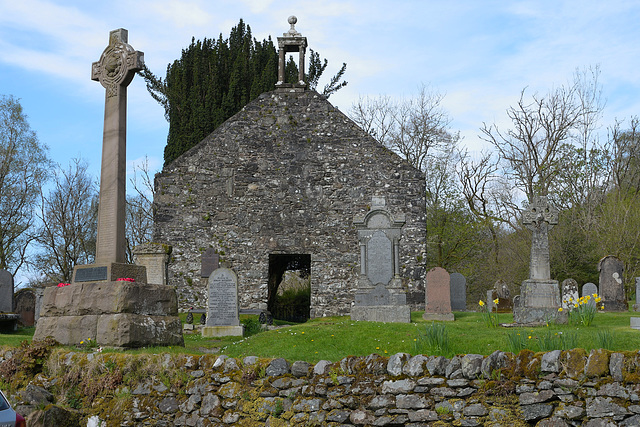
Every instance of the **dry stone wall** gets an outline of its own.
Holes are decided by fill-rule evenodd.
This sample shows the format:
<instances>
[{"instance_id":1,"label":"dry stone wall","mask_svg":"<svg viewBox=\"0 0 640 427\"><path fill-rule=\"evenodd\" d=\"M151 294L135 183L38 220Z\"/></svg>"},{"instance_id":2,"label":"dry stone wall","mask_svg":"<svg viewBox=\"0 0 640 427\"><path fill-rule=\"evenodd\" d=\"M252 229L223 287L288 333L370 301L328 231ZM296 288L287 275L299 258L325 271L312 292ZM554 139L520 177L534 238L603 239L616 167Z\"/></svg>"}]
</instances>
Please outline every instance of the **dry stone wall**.
<instances>
[{"instance_id":1,"label":"dry stone wall","mask_svg":"<svg viewBox=\"0 0 640 427\"><path fill-rule=\"evenodd\" d=\"M420 309L424 302L424 258L426 247L424 175L375 140L315 91L289 93L275 91L261 95L196 146L167 166L156 177L154 241L170 244L173 250L169 271L169 283L177 287L181 309L192 306L204 308L206 303L206 281L200 278L202 253L211 247L220 255L220 263L238 272L240 308L266 308L269 254L309 254L311 258L311 317L349 314L359 271L360 250L353 218L367 213L373 195L386 197L386 206L392 214L406 214L406 221L400 246L400 272L414 309Z\"/></svg>"},{"instance_id":2,"label":"dry stone wall","mask_svg":"<svg viewBox=\"0 0 640 427\"><path fill-rule=\"evenodd\" d=\"M50 410L59 416L64 412L84 426L89 419L106 421L107 426L217 426L232 425L255 426L447 426L640 426L640 354L635 352L618 353L602 350L576 350L535 353L525 350L516 356L498 351L488 356L469 354L450 358L399 353L388 358L375 354L363 357L347 357L338 362L320 361L316 363L247 357L240 360L222 356L93 354L58 352L49 357L49 375L38 374L27 387L9 394L17 408L34 420ZM72 387L69 379L78 377L82 380L92 375L100 387L96 393L94 382L81 382L74 388L96 396L80 410L65 409L63 403L69 404ZM0 361L11 361L11 352L0 352Z\"/></svg>"}]
</instances>

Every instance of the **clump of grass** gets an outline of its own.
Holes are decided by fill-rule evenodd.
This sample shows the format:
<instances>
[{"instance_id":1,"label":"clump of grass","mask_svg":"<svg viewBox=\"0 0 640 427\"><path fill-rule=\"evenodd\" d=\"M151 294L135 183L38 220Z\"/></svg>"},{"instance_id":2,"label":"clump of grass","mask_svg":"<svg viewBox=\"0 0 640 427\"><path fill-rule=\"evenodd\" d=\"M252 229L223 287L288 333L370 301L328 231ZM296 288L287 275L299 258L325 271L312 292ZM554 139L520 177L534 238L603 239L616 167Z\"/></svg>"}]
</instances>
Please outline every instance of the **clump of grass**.
<instances>
[{"instance_id":1,"label":"clump of grass","mask_svg":"<svg viewBox=\"0 0 640 427\"><path fill-rule=\"evenodd\" d=\"M448 333L445 324L432 322L431 325L426 326L424 333L419 333L418 336L414 342L416 353L425 353L425 352L431 355L437 355L448 356L452 354L452 351L450 346Z\"/></svg>"},{"instance_id":2,"label":"clump of grass","mask_svg":"<svg viewBox=\"0 0 640 427\"><path fill-rule=\"evenodd\" d=\"M477 303L479 304L482 316L484 322L487 327L492 327L494 328L498 326L497 312L492 312L489 307L481 300ZM498 298L492 301L496 305L500 302Z\"/></svg>"},{"instance_id":3,"label":"clump of grass","mask_svg":"<svg viewBox=\"0 0 640 427\"><path fill-rule=\"evenodd\" d=\"M596 347L599 348L612 350L614 343L614 337L612 332L608 329L603 329L598 331L595 337L596 343Z\"/></svg>"},{"instance_id":4,"label":"clump of grass","mask_svg":"<svg viewBox=\"0 0 640 427\"><path fill-rule=\"evenodd\" d=\"M514 330L506 335L507 341L507 347L508 351L517 354L522 350L526 348L527 344L526 338L520 331Z\"/></svg>"}]
</instances>

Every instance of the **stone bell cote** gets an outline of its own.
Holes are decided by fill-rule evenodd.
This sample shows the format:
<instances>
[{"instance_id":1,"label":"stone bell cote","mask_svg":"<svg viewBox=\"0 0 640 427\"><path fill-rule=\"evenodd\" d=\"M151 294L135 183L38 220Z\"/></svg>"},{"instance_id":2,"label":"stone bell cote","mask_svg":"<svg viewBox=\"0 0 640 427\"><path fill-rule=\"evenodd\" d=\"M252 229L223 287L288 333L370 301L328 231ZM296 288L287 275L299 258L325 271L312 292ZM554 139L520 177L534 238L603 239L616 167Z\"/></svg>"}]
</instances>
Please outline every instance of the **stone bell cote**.
<instances>
[{"instance_id":1,"label":"stone bell cote","mask_svg":"<svg viewBox=\"0 0 640 427\"><path fill-rule=\"evenodd\" d=\"M278 81L275 88L280 88L304 90L307 85L304 79L305 59L305 55L307 44L307 38L302 36L295 28L298 19L294 16L289 16L288 21L291 27L283 36L277 38L279 53ZM286 53L292 53L299 52L298 75L298 82L293 84L285 83L285 79Z\"/></svg>"}]
</instances>

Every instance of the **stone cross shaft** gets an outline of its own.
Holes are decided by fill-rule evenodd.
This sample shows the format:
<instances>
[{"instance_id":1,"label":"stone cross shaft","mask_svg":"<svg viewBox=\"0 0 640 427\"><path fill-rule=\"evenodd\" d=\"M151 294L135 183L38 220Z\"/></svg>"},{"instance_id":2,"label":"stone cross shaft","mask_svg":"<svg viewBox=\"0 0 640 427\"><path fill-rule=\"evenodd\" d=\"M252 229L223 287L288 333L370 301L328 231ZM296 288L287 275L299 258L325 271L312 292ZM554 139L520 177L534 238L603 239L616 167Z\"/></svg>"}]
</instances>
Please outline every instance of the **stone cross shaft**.
<instances>
[{"instance_id":1,"label":"stone cross shaft","mask_svg":"<svg viewBox=\"0 0 640 427\"><path fill-rule=\"evenodd\" d=\"M558 223L558 210L553 205L549 203L546 196L537 196L527 209L523 214L523 223L527 228L533 232L532 237L532 245L530 263L530 280L550 280L550 261L548 237L548 232L552 227Z\"/></svg>"},{"instance_id":2,"label":"stone cross shaft","mask_svg":"<svg viewBox=\"0 0 640 427\"><path fill-rule=\"evenodd\" d=\"M144 62L144 52L135 51L128 43L128 33L126 29L118 29L110 32L109 44L102 53L100 60L92 64L92 80L99 81L106 90L99 205L96 256L96 264L109 263L124 263L126 246L125 233L126 154L126 123L127 87L134 77L135 72L142 69Z\"/></svg>"}]
</instances>

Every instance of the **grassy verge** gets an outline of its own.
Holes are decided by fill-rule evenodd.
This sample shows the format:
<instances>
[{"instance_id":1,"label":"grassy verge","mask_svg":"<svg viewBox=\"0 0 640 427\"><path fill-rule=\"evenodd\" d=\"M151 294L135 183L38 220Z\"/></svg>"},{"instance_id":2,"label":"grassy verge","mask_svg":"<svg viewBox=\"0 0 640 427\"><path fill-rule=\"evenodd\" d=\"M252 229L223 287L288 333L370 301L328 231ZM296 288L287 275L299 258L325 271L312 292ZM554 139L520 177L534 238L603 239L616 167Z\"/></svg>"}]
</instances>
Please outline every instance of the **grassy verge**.
<instances>
[{"instance_id":1,"label":"grassy verge","mask_svg":"<svg viewBox=\"0 0 640 427\"><path fill-rule=\"evenodd\" d=\"M185 334L185 347L156 347L126 351L130 353L158 353L162 352L199 354L208 353L223 353L232 357L251 355L270 358L283 357L289 360L303 360L314 362L324 359L336 361L346 356L362 356L374 353L386 356L399 352L415 354L438 354L438 352L426 347L421 339L432 324L421 319L422 312L413 312L411 324L394 323L359 322L351 321L349 317L331 317L314 319L302 324L291 325L253 335L245 338L233 337L206 339L199 334ZM547 326L532 328L492 328L486 326L479 312L456 312L455 321L443 323L448 337L448 350L445 355L474 353L487 355L496 350L514 351L514 340L520 347L536 351L580 347L588 351L594 348L607 348L618 351L640 350L640 332L630 328L630 317L637 313L597 313L592 326L586 327L551 324ZM24 339L31 339L32 329L14 334L0 335L0 345L18 346ZM498 322L509 323L513 321L511 314L499 314ZM242 320L251 319L243 316Z\"/></svg>"}]
</instances>

